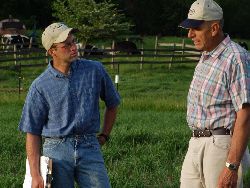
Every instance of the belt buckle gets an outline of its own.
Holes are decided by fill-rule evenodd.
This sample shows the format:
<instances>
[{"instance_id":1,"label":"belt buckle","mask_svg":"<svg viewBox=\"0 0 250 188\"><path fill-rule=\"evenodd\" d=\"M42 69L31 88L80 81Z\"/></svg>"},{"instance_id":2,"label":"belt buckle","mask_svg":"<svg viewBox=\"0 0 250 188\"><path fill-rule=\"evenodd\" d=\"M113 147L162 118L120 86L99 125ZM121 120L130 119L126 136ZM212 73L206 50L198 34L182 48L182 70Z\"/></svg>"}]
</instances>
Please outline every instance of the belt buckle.
<instances>
[{"instance_id":1,"label":"belt buckle","mask_svg":"<svg viewBox=\"0 0 250 188\"><path fill-rule=\"evenodd\" d=\"M204 137L208 137L212 136L212 134L211 130L207 129L203 130L201 132L203 136Z\"/></svg>"},{"instance_id":2,"label":"belt buckle","mask_svg":"<svg viewBox=\"0 0 250 188\"><path fill-rule=\"evenodd\" d=\"M193 137L198 137L196 138L204 137L208 137L212 136L212 132L210 130L206 129L207 130L193 130L192 133ZM196 135L195 133L196 131Z\"/></svg>"},{"instance_id":3,"label":"belt buckle","mask_svg":"<svg viewBox=\"0 0 250 188\"><path fill-rule=\"evenodd\" d=\"M206 135L206 130L198 130L198 138L203 137L207 136Z\"/></svg>"}]
</instances>

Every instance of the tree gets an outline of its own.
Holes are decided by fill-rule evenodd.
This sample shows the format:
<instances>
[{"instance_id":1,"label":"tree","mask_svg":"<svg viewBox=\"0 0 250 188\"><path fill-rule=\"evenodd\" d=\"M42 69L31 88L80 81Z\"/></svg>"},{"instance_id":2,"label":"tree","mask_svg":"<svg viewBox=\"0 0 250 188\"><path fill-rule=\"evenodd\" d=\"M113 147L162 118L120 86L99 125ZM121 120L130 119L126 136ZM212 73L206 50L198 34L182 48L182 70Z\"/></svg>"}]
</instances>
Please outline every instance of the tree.
<instances>
[{"instance_id":1,"label":"tree","mask_svg":"<svg viewBox=\"0 0 250 188\"><path fill-rule=\"evenodd\" d=\"M27 29L32 29L36 23L37 29L43 29L56 19L57 20L65 22L71 26L77 27L79 26L86 27L84 30L80 28L82 33L89 39L110 35L114 35L121 30L126 30L127 26L119 24L126 22L124 15L135 23L133 31L138 34L153 35L157 34L166 35L182 35L183 30L178 28L178 24L187 17L188 12L191 5L195 0L122 0L61 0L33 0L9 0L1 2L0 20L8 18L10 14L14 18L20 19L25 24ZM250 17L250 0L241 0L237 1L233 0L215 0L223 8L225 23L224 31L230 34L231 37L239 37L250 38L250 24L248 24ZM56 16L56 18L52 17L52 5L56 4L53 9ZM117 13L119 8L119 13L123 13L122 15ZM91 32L94 36L90 36ZM93 29L89 29L91 26Z\"/></svg>"},{"instance_id":2,"label":"tree","mask_svg":"<svg viewBox=\"0 0 250 188\"><path fill-rule=\"evenodd\" d=\"M90 40L103 37L107 37L107 36L111 37L118 33L124 32L128 32L131 25L128 21L125 20L125 16L119 13L115 5L108 0L103 2L97 3L93 0L55 0L53 4L52 3L52 8L54 12L53 16L64 22L70 26L78 29L81 32L78 32L78 38L85 44Z\"/></svg>"},{"instance_id":3,"label":"tree","mask_svg":"<svg viewBox=\"0 0 250 188\"><path fill-rule=\"evenodd\" d=\"M7 19L11 14L13 18L16 18L21 20L26 26L27 29L32 29L35 21L36 25L37 23L38 28L43 28L49 24L50 24L52 20L51 11L51 0L42 0L44 1L38 0L9 0L7 1L2 1L1 3L0 20L5 19Z\"/></svg>"},{"instance_id":4,"label":"tree","mask_svg":"<svg viewBox=\"0 0 250 188\"><path fill-rule=\"evenodd\" d=\"M217 0L217 1L221 6L223 8L225 24L224 31L230 35L232 37L250 38L250 26L249 22L250 18L250 1L248 0L239 0L241 1L229 0L225 1L221 0Z\"/></svg>"},{"instance_id":5,"label":"tree","mask_svg":"<svg viewBox=\"0 0 250 188\"><path fill-rule=\"evenodd\" d=\"M181 21L185 11L186 13L187 5L185 5L189 3L184 3L188 0L174 0L176 1L168 0L128 0L124 1L120 0L112 0L115 1L119 1L121 6L123 7L126 12L127 16L131 17L135 23L136 27L135 28L135 32L142 35L147 34L153 35L158 34L165 35L167 34L174 35L178 34L179 30L178 25Z\"/></svg>"}]
</instances>

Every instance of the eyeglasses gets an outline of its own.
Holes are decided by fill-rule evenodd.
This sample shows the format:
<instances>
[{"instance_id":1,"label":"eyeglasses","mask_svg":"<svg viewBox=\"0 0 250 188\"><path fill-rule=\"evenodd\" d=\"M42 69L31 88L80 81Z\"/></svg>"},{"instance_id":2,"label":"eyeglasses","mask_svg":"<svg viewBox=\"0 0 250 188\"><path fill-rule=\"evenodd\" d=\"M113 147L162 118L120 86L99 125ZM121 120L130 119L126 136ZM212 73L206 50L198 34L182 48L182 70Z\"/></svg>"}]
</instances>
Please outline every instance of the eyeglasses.
<instances>
[{"instance_id":1,"label":"eyeglasses","mask_svg":"<svg viewBox=\"0 0 250 188\"><path fill-rule=\"evenodd\" d=\"M71 41L70 41L65 42L61 43L65 45L60 47L62 48L69 49L73 46L76 45L77 42L76 39L74 39Z\"/></svg>"},{"instance_id":2,"label":"eyeglasses","mask_svg":"<svg viewBox=\"0 0 250 188\"><path fill-rule=\"evenodd\" d=\"M76 39L71 40L73 41L68 41L60 43L58 44L63 44L63 46L60 46L55 44L54 43L52 47L54 48L58 48L58 47L66 49L71 49L72 46L76 45L77 41Z\"/></svg>"}]
</instances>

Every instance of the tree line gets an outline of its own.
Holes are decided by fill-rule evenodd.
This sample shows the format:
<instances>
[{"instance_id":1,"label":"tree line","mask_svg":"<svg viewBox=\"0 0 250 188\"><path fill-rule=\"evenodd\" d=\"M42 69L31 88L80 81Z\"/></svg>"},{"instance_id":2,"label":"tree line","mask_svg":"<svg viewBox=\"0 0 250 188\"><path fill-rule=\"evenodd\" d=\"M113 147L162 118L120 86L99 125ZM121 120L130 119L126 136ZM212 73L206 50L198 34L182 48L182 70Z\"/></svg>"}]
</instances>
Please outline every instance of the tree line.
<instances>
[{"instance_id":1,"label":"tree line","mask_svg":"<svg viewBox=\"0 0 250 188\"><path fill-rule=\"evenodd\" d=\"M187 34L182 29L178 28L178 24L184 19L186 18L190 7L194 0L127 0L92 0L99 4L99 3L110 4L114 4L119 14L125 16L126 22L131 23L130 32L140 35L174 35L181 36ZM50 24L51 22L59 20L58 15L63 10L53 8L53 4L60 1L56 0L11 0L1 2L0 19L6 19L10 15L23 21L28 29L32 29L35 25L38 28L43 28ZM214 0L220 4L224 11L224 16L225 22L224 31L230 34L230 36L240 38L250 38L250 26L249 22L250 18L250 0ZM82 2L91 2L88 0L72 0L68 2L81 5ZM59 2L67 4L67 0L62 0ZM79 11L85 11L84 8L79 7ZM90 12L91 7L87 8Z\"/></svg>"}]
</instances>

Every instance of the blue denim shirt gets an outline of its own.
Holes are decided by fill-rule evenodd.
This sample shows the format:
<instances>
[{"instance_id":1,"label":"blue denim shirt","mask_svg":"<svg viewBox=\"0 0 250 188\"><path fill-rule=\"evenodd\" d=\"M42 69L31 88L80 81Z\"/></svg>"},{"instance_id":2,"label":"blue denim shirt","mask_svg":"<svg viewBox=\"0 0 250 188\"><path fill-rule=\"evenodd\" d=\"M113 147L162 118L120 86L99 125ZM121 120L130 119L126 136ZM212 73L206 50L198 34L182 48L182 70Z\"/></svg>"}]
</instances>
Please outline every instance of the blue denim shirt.
<instances>
[{"instance_id":1,"label":"blue denim shirt","mask_svg":"<svg viewBox=\"0 0 250 188\"><path fill-rule=\"evenodd\" d=\"M75 134L88 134L97 133L100 128L99 99L100 97L108 108L118 106L120 102L120 98L110 78L101 63L94 61L80 59L71 63L70 73L67 77L55 69L49 64L47 69L36 79L32 83L25 102L19 126L19 130L37 135L42 135L46 137L54 137L65 136Z\"/></svg>"}]
</instances>

